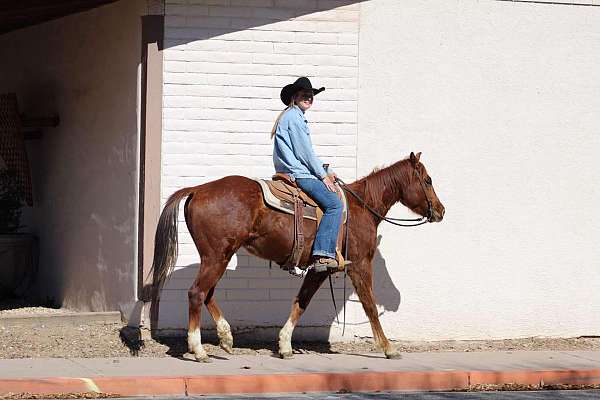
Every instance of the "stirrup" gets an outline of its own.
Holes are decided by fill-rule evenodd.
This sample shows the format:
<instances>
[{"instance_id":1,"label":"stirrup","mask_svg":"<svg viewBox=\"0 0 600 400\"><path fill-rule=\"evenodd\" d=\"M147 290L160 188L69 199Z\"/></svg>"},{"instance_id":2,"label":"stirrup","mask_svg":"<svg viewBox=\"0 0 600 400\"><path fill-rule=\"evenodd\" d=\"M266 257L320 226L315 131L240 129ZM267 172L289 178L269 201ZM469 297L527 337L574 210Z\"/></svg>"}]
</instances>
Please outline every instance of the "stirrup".
<instances>
[{"instance_id":1,"label":"stirrup","mask_svg":"<svg viewBox=\"0 0 600 400\"><path fill-rule=\"evenodd\" d=\"M340 270L339 269L339 265L336 259L325 257L319 257L311 266L314 271L317 272L324 272L329 270L334 271ZM324 263L323 260L327 260Z\"/></svg>"},{"instance_id":2,"label":"stirrup","mask_svg":"<svg viewBox=\"0 0 600 400\"><path fill-rule=\"evenodd\" d=\"M290 275L297 277L304 277L308 271L308 269L302 269L298 267L288 268L287 270Z\"/></svg>"}]
</instances>

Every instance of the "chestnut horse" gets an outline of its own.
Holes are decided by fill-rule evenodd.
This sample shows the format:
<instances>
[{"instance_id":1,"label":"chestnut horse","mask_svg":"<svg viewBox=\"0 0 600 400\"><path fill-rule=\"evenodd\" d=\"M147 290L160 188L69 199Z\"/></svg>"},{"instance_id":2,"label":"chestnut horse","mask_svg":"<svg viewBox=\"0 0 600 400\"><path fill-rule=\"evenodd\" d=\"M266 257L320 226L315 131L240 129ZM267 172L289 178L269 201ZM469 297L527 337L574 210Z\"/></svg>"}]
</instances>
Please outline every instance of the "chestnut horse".
<instances>
[{"instance_id":1,"label":"chestnut horse","mask_svg":"<svg viewBox=\"0 0 600 400\"><path fill-rule=\"evenodd\" d=\"M288 256L293 246L293 216L266 207L259 184L251 179L239 176L230 176L198 186L181 189L170 196L161 214L156 233L154 259L155 296L159 296L160 290L175 264L177 255L177 225L179 202L185 198L185 221L201 257L201 265L196 278L188 292L189 308L188 347L198 361L210 361L201 343L201 308L204 303L215 322L221 348L232 353L233 341L230 326L223 316L214 295L215 288L233 254L242 247L255 256L282 264ZM367 204L363 204L353 195L348 195L349 220L348 231L348 259L353 262L346 269L371 324L375 341L383 350L387 359L400 357L399 351L387 339L380 324L372 288L372 261L376 248L376 231L381 219L395 203L400 202L417 214L424 216L431 222L442 221L444 208L434 191L431 179L420 160L420 154L411 153L409 158L397 162L348 185L351 190ZM308 270L298 294L293 301L290 316L279 334L279 355L285 359L292 356L291 338L293 330L317 290L330 273ZM308 265L316 228L314 221L305 220L304 229L306 244L300 265Z\"/></svg>"}]
</instances>

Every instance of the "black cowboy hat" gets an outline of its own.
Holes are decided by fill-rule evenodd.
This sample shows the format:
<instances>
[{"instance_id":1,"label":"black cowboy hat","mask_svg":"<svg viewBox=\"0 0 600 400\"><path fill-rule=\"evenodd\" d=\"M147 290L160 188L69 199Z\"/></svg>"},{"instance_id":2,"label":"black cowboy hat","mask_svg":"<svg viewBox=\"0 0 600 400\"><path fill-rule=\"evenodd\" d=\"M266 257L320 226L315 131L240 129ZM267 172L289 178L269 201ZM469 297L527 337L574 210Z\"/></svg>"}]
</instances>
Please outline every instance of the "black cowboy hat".
<instances>
[{"instance_id":1,"label":"black cowboy hat","mask_svg":"<svg viewBox=\"0 0 600 400\"><path fill-rule=\"evenodd\" d=\"M318 89L313 88L310 80L306 77L299 77L294 83L284 86L280 94L280 98L283 103L287 106L291 103L292 96L301 90L312 90L314 96L321 92L325 90L325 86Z\"/></svg>"}]
</instances>

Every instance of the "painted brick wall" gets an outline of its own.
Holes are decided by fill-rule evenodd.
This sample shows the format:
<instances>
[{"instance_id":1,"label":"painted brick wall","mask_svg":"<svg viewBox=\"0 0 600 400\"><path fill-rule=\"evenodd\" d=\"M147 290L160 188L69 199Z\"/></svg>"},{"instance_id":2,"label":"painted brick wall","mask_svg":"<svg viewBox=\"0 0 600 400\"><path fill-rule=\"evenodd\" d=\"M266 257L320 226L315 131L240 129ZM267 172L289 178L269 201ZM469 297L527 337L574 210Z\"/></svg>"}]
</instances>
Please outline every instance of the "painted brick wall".
<instances>
[{"instance_id":1,"label":"painted brick wall","mask_svg":"<svg viewBox=\"0 0 600 400\"><path fill-rule=\"evenodd\" d=\"M358 70L358 33L360 5L352 1L310 0L167 0L166 6L164 66L162 202L177 189L236 174L252 177L269 177L273 172L270 133L274 120L283 107L279 99L280 88L301 76L309 76L317 87L324 86L328 89L319 95L308 116L317 154L347 180L356 178ZM218 287L217 298L232 326L281 325L287 318L293 296L297 293L301 281L242 251L232 263ZM179 226L180 244L178 267L162 296L160 326L164 328L184 328L187 323L187 291L197 271L199 258L182 219ZM331 325L333 314L328 287L318 293L301 322L306 325ZM335 283L338 302L343 302L343 278L338 278ZM207 312L203 312L203 320L208 322Z\"/></svg>"}]
</instances>

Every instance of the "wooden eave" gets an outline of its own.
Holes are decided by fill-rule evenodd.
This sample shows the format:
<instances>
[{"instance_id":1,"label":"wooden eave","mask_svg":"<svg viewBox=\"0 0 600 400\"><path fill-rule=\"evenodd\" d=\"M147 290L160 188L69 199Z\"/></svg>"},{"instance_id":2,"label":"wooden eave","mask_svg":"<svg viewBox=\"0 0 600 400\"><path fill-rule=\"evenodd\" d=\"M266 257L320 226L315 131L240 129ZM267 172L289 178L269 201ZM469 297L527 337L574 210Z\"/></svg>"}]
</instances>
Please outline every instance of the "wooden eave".
<instances>
[{"instance_id":1,"label":"wooden eave","mask_svg":"<svg viewBox=\"0 0 600 400\"><path fill-rule=\"evenodd\" d=\"M14 30L26 27L62 17L68 15L84 11L117 1L118 0L0 0L0 34L6 33Z\"/></svg>"}]
</instances>

